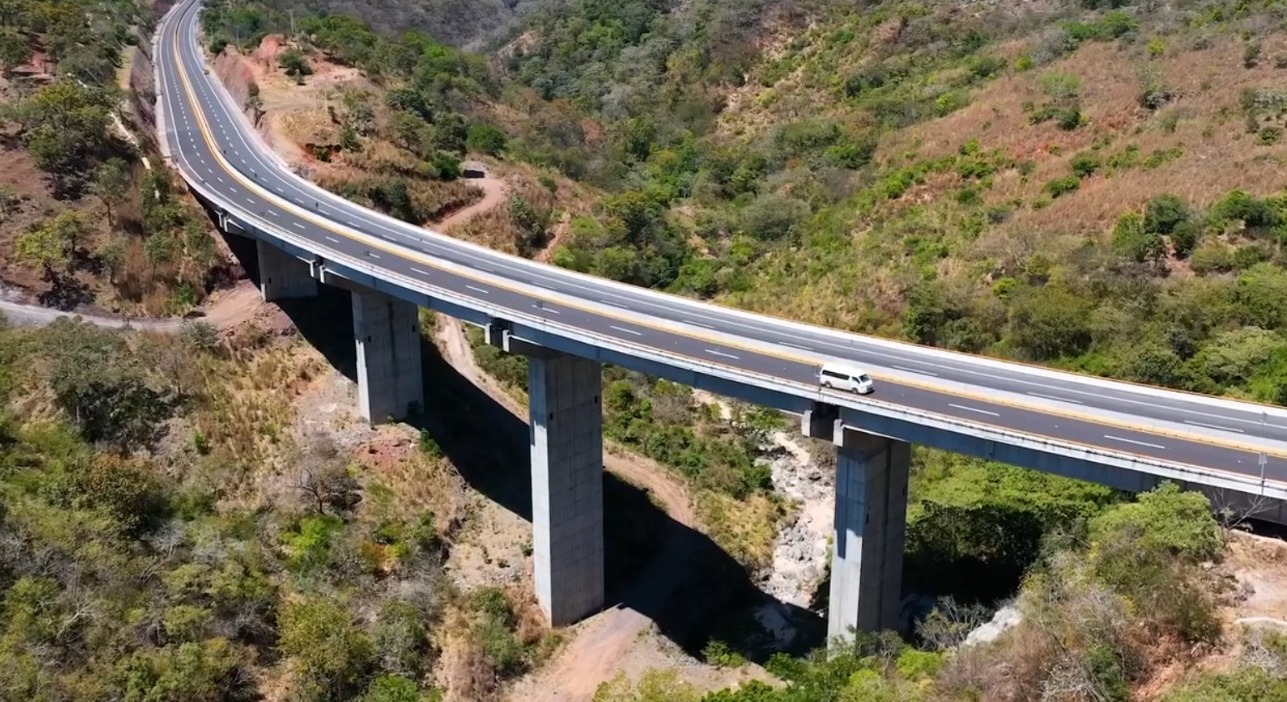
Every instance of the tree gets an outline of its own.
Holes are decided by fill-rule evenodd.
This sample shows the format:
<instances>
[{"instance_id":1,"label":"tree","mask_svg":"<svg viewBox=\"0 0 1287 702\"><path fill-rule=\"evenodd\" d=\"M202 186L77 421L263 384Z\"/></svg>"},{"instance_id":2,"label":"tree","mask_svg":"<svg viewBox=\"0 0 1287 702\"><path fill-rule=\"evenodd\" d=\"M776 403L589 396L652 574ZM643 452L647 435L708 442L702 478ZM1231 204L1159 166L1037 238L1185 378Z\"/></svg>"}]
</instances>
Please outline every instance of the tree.
<instances>
[{"instance_id":1,"label":"tree","mask_svg":"<svg viewBox=\"0 0 1287 702\"><path fill-rule=\"evenodd\" d=\"M384 675L373 680L366 693L359 698L357 702L417 702L421 700L416 684L410 679L396 675Z\"/></svg>"},{"instance_id":2,"label":"tree","mask_svg":"<svg viewBox=\"0 0 1287 702\"><path fill-rule=\"evenodd\" d=\"M466 146L471 151L485 153L494 156L498 156L506 150L507 140L505 133L492 124L479 123L470 126L466 140Z\"/></svg>"},{"instance_id":3,"label":"tree","mask_svg":"<svg viewBox=\"0 0 1287 702\"><path fill-rule=\"evenodd\" d=\"M283 51L278 57L278 63L288 75L302 80L304 76L311 75L313 71L306 57L298 50L298 49L293 48Z\"/></svg>"},{"instance_id":4,"label":"tree","mask_svg":"<svg viewBox=\"0 0 1287 702\"><path fill-rule=\"evenodd\" d=\"M1170 235L1178 227L1189 219L1190 215L1188 208L1184 201L1176 195L1164 194L1153 198L1146 206L1143 224L1145 230L1152 233L1163 235Z\"/></svg>"},{"instance_id":5,"label":"tree","mask_svg":"<svg viewBox=\"0 0 1287 702\"><path fill-rule=\"evenodd\" d=\"M1158 231L1151 230L1146 226L1145 219L1138 214L1130 213L1119 218L1114 227L1112 234L1112 246L1122 255L1138 263L1153 262L1161 258L1165 252L1165 244Z\"/></svg>"},{"instance_id":6,"label":"tree","mask_svg":"<svg viewBox=\"0 0 1287 702\"><path fill-rule=\"evenodd\" d=\"M302 499L320 514L326 514L328 507L338 514L346 512L360 501L359 486L354 478L347 471L344 460L336 446L328 439L320 435L306 438L304 444L307 448L301 452L298 458L299 464L294 486L301 494Z\"/></svg>"},{"instance_id":7,"label":"tree","mask_svg":"<svg viewBox=\"0 0 1287 702\"><path fill-rule=\"evenodd\" d=\"M49 383L56 402L87 441L105 443L123 451L150 444L157 436L170 412L170 397L152 387L143 365L119 332L99 329L85 323L60 319L43 331L43 353L50 358Z\"/></svg>"},{"instance_id":8,"label":"tree","mask_svg":"<svg viewBox=\"0 0 1287 702\"><path fill-rule=\"evenodd\" d=\"M109 112L111 97L103 90L82 86L73 80L62 80L41 88L18 105L17 114L22 125L24 142L38 167L60 179L81 176L92 156L101 150L108 140Z\"/></svg>"},{"instance_id":9,"label":"tree","mask_svg":"<svg viewBox=\"0 0 1287 702\"><path fill-rule=\"evenodd\" d=\"M224 638L215 638L199 643L193 642L167 646L158 650L136 652L123 664L124 700L132 702L239 702L257 699L251 679L250 655Z\"/></svg>"},{"instance_id":10,"label":"tree","mask_svg":"<svg viewBox=\"0 0 1287 702\"><path fill-rule=\"evenodd\" d=\"M373 661L373 649L370 640L356 625L350 613L337 602L319 597L306 597L287 604L281 614L279 647L282 652L296 660L301 677L300 683L312 697L336 699L348 697L360 684L367 674Z\"/></svg>"},{"instance_id":11,"label":"tree","mask_svg":"<svg viewBox=\"0 0 1287 702\"><path fill-rule=\"evenodd\" d=\"M1030 289L1018 294L1010 311L1009 337L1016 348L1034 360L1047 360L1083 353L1089 345L1091 338L1089 322L1093 303L1085 296L1077 295L1062 287L1046 286Z\"/></svg>"},{"instance_id":12,"label":"tree","mask_svg":"<svg viewBox=\"0 0 1287 702\"><path fill-rule=\"evenodd\" d=\"M27 62L31 55L31 46L27 38L18 32L11 29L2 29L0 33L0 63L5 74L10 74L17 67Z\"/></svg>"},{"instance_id":13,"label":"tree","mask_svg":"<svg viewBox=\"0 0 1287 702\"><path fill-rule=\"evenodd\" d=\"M154 277L159 266L173 261L178 251L176 239L167 232L156 232L147 238L145 242L145 251L152 269L152 274Z\"/></svg>"},{"instance_id":14,"label":"tree","mask_svg":"<svg viewBox=\"0 0 1287 702\"><path fill-rule=\"evenodd\" d=\"M548 242L548 226L551 214L546 210L538 211L530 203L527 199L520 196L513 196L508 200L507 207L511 219L515 226L515 240L516 248L520 256L529 257Z\"/></svg>"},{"instance_id":15,"label":"tree","mask_svg":"<svg viewBox=\"0 0 1287 702\"><path fill-rule=\"evenodd\" d=\"M41 225L21 235L17 243L17 255L21 259L44 268L48 279L56 280L61 272L69 272L78 246L89 231L89 226L80 212L73 210L64 210Z\"/></svg>"},{"instance_id":16,"label":"tree","mask_svg":"<svg viewBox=\"0 0 1287 702\"><path fill-rule=\"evenodd\" d=\"M130 181L130 176L128 164L120 158L113 158L99 165L95 173L91 190L96 197L100 198L105 206L109 224L114 226L113 211L112 206L121 202L129 191Z\"/></svg>"},{"instance_id":17,"label":"tree","mask_svg":"<svg viewBox=\"0 0 1287 702\"><path fill-rule=\"evenodd\" d=\"M96 254L99 261L108 272L109 283L115 285L125 262L125 242L121 237L112 236L98 248Z\"/></svg>"},{"instance_id":18,"label":"tree","mask_svg":"<svg viewBox=\"0 0 1287 702\"><path fill-rule=\"evenodd\" d=\"M248 95L243 106L244 110L250 112L253 125L258 126L264 114L264 105L257 82L251 82L248 87Z\"/></svg>"}]
</instances>

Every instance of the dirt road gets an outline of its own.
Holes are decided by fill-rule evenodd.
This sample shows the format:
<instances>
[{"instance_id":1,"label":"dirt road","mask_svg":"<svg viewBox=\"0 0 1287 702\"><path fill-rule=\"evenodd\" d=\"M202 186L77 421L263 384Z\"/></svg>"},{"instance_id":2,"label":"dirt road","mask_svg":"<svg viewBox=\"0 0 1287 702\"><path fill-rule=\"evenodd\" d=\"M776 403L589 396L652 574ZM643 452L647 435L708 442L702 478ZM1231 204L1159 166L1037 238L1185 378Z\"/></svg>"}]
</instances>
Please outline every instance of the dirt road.
<instances>
[{"instance_id":1,"label":"dirt road","mask_svg":"<svg viewBox=\"0 0 1287 702\"><path fill-rule=\"evenodd\" d=\"M182 318L143 318L129 319L96 314L86 314L64 311L22 301L20 296L13 291L0 288L0 311L10 324L17 326L45 326L63 317L78 318L88 323L105 328L127 328L163 333L176 333L187 320ZM255 286L247 280L242 280L232 288L215 292L199 310L201 314L194 319L202 319L221 329L227 329L249 320L257 315L264 305Z\"/></svg>"},{"instance_id":2,"label":"dirt road","mask_svg":"<svg viewBox=\"0 0 1287 702\"><path fill-rule=\"evenodd\" d=\"M489 211L503 202L508 192L508 187L504 180L488 176L467 181L471 185L476 186L484 192L484 197L476 202L453 212L440 220L425 225L431 228L445 231L479 214Z\"/></svg>"}]
</instances>

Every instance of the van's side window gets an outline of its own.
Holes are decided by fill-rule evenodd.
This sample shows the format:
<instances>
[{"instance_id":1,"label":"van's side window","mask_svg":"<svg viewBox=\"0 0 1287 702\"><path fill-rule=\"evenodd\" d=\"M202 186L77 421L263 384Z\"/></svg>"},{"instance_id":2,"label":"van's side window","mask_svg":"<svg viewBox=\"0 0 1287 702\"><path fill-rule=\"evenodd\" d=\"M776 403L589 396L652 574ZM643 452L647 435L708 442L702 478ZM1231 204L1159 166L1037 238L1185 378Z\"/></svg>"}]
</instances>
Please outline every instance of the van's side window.
<instances>
[{"instance_id":1,"label":"van's side window","mask_svg":"<svg viewBox=\"0 0 1287 702\"><path fill-rule=\"evenodd\" d=\"M834 378L843 379L847 379L848 376L830 370L824 369L821 374Z\"/></svg>"}]
</instances>

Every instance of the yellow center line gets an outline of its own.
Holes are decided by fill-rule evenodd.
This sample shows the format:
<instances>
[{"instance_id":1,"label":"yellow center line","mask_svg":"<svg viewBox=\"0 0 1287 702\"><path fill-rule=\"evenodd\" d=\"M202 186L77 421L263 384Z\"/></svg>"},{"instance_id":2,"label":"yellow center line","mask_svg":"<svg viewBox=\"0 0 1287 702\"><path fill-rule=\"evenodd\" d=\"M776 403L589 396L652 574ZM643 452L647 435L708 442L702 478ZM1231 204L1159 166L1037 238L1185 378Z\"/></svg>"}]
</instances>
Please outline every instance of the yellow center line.
<instances>
[{"instance_id":1,"label":"yellow center line","mask_svg":"<svg viewBox=\"0 0 1287 702\"><path fill-rule=\"evenodd\" d=\"M179 30L175 29L174 55L181 81L188 96L199 128L212 155L226 173L263 199L293 213L298 217L355 242L374 248L406 261L419 263L439 271L503 289L515 294L576 309L585 313L709 343L735 348L755 354L812 367L820 363L811 357L779 349L770 342L754 345L692 330L675 324L629 316L577 302L550 298L540 292L521 288L501 279L485 277L468 270L448 267L433 257L400 246L387 243L358 230L340 226L272 193L244 176L223 157L201 110L179 54ZM901 378L871 374L877 379L895 386L900 385L938 394L944 394L1036 413L1157 436L1165 436L1191 442L1286 458L1287 451L1266 449L1254 444L1134 423L1108 421L1089 414L1061 408L1055 409L1031 403ZM678 355L712 365L720 365L707 359L676 352ZM1044 436L1022 430L1012 430L1036 436ZM1128 455L1138 455L1125 451L1116 451ZM1065 442L1075 444L1079 442L1060 439Z\"/></svg>"}]
</instances>

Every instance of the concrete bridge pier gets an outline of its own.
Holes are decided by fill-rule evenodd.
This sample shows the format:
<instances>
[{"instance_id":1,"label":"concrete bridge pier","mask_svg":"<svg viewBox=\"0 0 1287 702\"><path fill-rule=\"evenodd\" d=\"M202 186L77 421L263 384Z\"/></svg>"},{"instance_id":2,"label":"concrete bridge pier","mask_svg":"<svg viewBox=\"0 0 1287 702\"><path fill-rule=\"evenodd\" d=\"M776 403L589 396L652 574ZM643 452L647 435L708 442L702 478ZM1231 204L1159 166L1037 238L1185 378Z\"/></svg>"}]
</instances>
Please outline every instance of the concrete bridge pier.
<instances>
[{"instance_id":1,"label":"concrete bridge pier","mask_svg":"<svg viewBox=\"0 0 1287 702\"><path fill-rule=\"evenodd\" d=\"M546 350L530 354L528 383L530 427L534 577L537 600L552 626L567 625L594 613L604 604L604 558L601 363Z\"/></svg>"},{"instance_id":2,"label":"concrete bridge pier","mask_svg":"<svg viewBox=\"0 0 1287 702\"><path fill-rule=\"evenodd\" d=\"M352 286L350 289L357 360L357 376L360 415L373 424L406 417L413 408L423 407L424 403L419 313L416 305L376 291Z\"/></svg>"},{"instance_id":3,"label":"concrete bridge pier","mask_svg":"<svg viewBox=\"0 0 1287 702\"><path fill-rule=\"evenodd\" d=\"M506 320L496 319L485 329L487 342L507 352L528 357L529 433L531 471L534 579L537 601L553 627L571 624L600 610L605 600L604 571L602 397L601 363L549 349L512 337Z\"/></svg>"},{"instance_id":4,"label":"concrete bridge pier","mask_svg":"<svg viewBox=\"0 0 1287 702\"><path fill-rule=\"evenodd\" d=\"M910 444L886 437L845 429L834 407L819 403L804 413L802 428L805 434L817 438L830 438L837 446L835 513L828 621L828 638L849 636L851 629L867 632L898 628L899 624L901 585L910 463Z\"/></svg>"},{"instance_id":5,"label":"concrete bridge pier","mask_svg":"<svg viewBox=\"0 0 1287 702\"><path fill-rule=\"evenodd\" d=\"M261 297L266 302L280 299L313 297L317 294L318 283L312 274L308 263L262 240L256 240Z\"/></svg>"}]
</instances>

